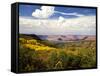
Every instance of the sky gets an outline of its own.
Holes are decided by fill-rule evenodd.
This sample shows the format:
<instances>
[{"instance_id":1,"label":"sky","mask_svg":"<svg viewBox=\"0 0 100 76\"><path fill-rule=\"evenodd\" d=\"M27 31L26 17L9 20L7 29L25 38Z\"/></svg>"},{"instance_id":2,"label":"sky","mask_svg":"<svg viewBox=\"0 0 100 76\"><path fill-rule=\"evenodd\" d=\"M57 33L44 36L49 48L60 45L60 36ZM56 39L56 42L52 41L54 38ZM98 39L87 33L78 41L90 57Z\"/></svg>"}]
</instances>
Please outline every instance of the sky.
<instances>
[{"instance_id":1,"label":"sky","mask_svg":"<svg viewBox=\"0 0 100 76\"><path fill-rule=\"evenodd\" d=\"M25 34L29 34L46 35L95 35L96 31L96 9L94 8L86 8L76 7L78 8L74 7L66 6L67 7L63 6L49 6L33 5L19 5L19 32Z\"/></svg>"}]
</instances>

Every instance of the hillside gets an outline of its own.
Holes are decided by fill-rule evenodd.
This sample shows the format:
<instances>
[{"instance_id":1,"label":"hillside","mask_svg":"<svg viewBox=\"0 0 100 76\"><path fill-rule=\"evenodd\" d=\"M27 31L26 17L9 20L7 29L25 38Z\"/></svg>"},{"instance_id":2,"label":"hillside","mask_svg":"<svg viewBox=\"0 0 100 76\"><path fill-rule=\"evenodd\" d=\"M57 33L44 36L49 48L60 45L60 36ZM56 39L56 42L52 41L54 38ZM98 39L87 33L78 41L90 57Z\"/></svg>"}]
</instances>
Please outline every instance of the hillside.
<instances>
[{"instance_id":1,"label":"hillside","mask_svg":"<svg viewBox=\"0 0 100 76\"><path fill-rule=\"evenodd\" d=\"M96 67L96 42L94 41L90 41L92 40L88 41L84 40L85 41L80 41L76 42L76 41L71 42L59 43L56 44L54 41L43 40L39 40L39 39L36 35L34 38L32 34L32 36L28 35L20 35L19 42L19 61L20 65L19 63L20 70L21 72L36 71L40 70L41 71L54 70L58 70L58 69L62 70L67 69L75 69L88 68L92 68ZM63 37L65 37L64 35Z\"/></svg>"},{"instance_id":2,"label":"hillside","mask_svg":"<svg viewBox=\"0 0 100 76\"><path fill-rule=\"evenodd\" d=\"M37 35L33 34L19 34L19 36L20 38L31 39L41 40Z\"/></svg>"}]
</instances>

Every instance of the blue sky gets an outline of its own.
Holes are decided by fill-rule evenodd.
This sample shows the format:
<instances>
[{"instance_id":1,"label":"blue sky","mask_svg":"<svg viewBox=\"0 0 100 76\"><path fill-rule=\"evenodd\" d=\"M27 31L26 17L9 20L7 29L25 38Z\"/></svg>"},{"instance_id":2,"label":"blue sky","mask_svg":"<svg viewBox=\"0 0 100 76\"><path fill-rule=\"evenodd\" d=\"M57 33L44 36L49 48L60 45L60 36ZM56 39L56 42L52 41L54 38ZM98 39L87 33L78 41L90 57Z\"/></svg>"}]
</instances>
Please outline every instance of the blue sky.
<instances>
[{"instance_id":1,"label":"blue sky","mask_svg":"<svg viewBox=\"0 0 100 76\"><path fill-rule=\"evenodd\" d=\"M19 29L20 33L29 34L46 35L95 35L96 33L96 9L94 8L89 8L69 7L65 6L67 7L53 6L48 6L32 5L19 5Z\"/></svg>"},{"instance_id":2,"label":"blue sky","mask_svg":"<svg viewBox=\"0 0 100 76\"><path fill-rule=\"evenodd\" d=\"M76 7L78 8L74 7L62 7L56 6L54 10L55 11L57 11L65 13L75 13L73 12L87 16L96 15L96 9L94 8L82 8ZM33 13L36 9L40 9L42 7L39 5L19 5L19 14L20 16L29 17L36 18L32 16L32 11ZM65 18L74 18L78 16L70 15L64 15L60 13L53 13L53 15L49 17L49 19L53 19L54 17L54 19L59 17L60 16L64 17Z\"/></svg>"}]
</instances>

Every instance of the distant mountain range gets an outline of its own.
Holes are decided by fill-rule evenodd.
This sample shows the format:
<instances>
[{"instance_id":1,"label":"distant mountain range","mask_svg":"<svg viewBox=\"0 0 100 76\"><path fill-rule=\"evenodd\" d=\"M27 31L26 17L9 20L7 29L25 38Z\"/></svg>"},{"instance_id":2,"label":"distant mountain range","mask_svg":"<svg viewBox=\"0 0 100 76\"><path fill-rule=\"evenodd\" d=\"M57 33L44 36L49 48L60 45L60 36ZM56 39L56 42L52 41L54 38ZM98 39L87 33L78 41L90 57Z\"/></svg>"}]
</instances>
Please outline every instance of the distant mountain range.
<instances>
[{"instance_id":1,"label":"distant mountain range","mask_svg":"<svg viewBox=\"0 0 100 76\"><path fill-rule=\"evenodd\" d=\"M43 40L56 41L73 41L84 40L88 40L86 41L91 40L93 41L96 40L96 36L94 35L42 35L28 34L20 34L20 37L23 37L28 39L32 38L31 39L33 38L39 40Z\"/></svg>"},{"instance_id":2,"label":"distant mountain range","mask_svg":"<svg viewBox=\"0 0 100 76\"><path fill-rule=\"evenodd\" d=\"M39 35L40 38L44 40L45 38L45 40L54 41L72 41L85 40L96 40L96 39L95 35Z\"/></svg>"}]
</instances>

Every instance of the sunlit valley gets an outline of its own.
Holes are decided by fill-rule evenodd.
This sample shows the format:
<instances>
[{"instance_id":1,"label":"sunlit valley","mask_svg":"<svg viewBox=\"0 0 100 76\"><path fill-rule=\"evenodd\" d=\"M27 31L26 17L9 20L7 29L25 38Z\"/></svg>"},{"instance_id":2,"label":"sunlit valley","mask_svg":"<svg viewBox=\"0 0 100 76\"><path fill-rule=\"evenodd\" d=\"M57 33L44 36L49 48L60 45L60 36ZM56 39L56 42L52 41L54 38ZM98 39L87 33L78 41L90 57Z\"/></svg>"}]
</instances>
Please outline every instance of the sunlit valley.
<instances>
[{"instance_id":1,"label":"sunlit valley","mask_svg":"<svg viewBox=\"0 0 100 76\"><path fill-rule=\"evenodd\" d=\"M34 35L20 34L19 37L19 63L20 71L35 71L52 70L69 69L86 68L91 68L96 67L96 47L95 47L96 45L95 36L77 36L79 37L75 36L54 36L55 35L51 36L42 36L38 35L40 36ZM67 39L63 39L66 37ZM69 40L68 38L69 37Z\"/></svg>"}]
</instances>

